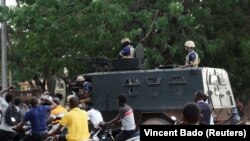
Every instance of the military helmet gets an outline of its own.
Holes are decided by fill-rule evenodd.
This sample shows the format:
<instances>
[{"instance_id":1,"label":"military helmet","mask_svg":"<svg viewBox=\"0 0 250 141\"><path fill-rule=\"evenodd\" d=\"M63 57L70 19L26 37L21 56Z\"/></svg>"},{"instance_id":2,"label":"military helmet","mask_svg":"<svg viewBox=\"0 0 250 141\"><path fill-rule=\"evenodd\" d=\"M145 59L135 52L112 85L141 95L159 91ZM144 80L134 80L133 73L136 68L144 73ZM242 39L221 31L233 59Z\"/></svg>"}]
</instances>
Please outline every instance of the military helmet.
<instances>
[{"instance_id":1,"label":"military helmet","mask_svg":"<svg viewBox=\"0 0 250 141\"><path fill-rule=\"evenodd\" d=\"M195 48L195 43L193 41L189 40L190 41L186 41L184 45L185 47L194 48Z\"/></svg>"},{"instance_id":2,"label":"military helmet","mask_svg":"<svg viewBox=\"0 0 250 141\"><path fill-rule=\"evenodd\" d=\"M80 74L77 78L77 81L85 81L85 78L81 75Z\"/></svg>"},{"instance_id":3,"label":"military helmet","mask_svg":"<svg viewBox=\"0 0 250 141\"><path fill-rule=\"evenodd\" d=\"M126 42L130 43L131 42L129 38L124 38L121 40L121 44L125 43Z\"/></svg>"}]
</instances>

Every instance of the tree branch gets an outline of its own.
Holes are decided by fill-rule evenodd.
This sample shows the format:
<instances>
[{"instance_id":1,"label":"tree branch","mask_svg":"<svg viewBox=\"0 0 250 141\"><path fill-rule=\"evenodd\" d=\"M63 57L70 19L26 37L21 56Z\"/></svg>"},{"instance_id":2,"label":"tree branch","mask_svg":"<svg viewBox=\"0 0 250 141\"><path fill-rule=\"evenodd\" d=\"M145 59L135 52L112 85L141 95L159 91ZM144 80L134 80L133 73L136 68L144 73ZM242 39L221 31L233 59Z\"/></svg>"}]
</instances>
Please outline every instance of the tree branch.
<instances>
[{"instance_id":1,"label":"tree branch","mask_svg":"<svg viewBox=\"0 0 250 141\"><path fill-rule=\"evenodd\" d=\"M157 10L153 21L152 22L152 23L146 35L139 43L140 43L147 39L150 34L151 34L153 28L153 24L154 25L156 20L158 16L159 10Z\"/></svg>"}]
</instances>

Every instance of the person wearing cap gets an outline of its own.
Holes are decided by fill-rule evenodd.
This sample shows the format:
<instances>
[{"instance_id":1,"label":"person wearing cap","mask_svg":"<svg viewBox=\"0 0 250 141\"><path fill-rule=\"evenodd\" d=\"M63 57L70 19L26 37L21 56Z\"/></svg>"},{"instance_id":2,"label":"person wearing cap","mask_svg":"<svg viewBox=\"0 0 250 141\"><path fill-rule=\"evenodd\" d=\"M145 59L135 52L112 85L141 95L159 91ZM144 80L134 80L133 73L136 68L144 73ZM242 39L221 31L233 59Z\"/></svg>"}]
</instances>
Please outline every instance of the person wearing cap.
<instances>
[{"instance_id":1,"label":"person wearing cap","mask_svg":"<svg viewBox=\"0 0 250 141\"><path fill-rule=\"evenodd\" d=\"M198 65L200 62L199 56L198 55L195 51L195 45L194 41L188 40L190 41L186 41L184 45L186 50L188 51L188 53L185 60L185 65L180 67L180 68L193 67L198 67Z\"/></svg>"},{"instance_id":2,"label":"person wearing cap","mask_svg":"<svg viewBox=\"0 0 250 141\"><path fill-rule=\"evenodd\" d=\"M119 53L118 58L134 58L135 54L135 48L133 47L129 38L123 38L121 41L122 49Z\"/></svg>"},{"instance_id":3,"label":"person wearing cap","mask_svg":"<svg viewBox=\"0 0 250 141\"><path fill-rule=\"evenodd\" d=\"M85 79L82 75L79 75L77 78L77 82L80 86L78 97L79 97L81 103L85 103L90 101L90 99L92 91L92 84L89 80Z\"/></svg>"}]
</instances>

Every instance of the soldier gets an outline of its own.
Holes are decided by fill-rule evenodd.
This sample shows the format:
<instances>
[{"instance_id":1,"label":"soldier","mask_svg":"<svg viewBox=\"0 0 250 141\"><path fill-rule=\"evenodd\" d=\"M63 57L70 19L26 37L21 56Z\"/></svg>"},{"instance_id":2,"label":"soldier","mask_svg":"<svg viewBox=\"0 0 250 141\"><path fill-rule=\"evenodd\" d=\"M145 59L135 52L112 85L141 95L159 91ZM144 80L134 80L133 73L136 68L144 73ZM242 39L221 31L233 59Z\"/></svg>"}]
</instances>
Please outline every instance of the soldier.
<instances>
[{"instance_id":1,"label":"soldier","mask_svg":"<svg viewBox=\"0 0 250 141\"><path fill-rule=\"evenodd\" d=\"M80 75L77 77L77 81L80 85L80 88L78 96L80 100L81 104L85 104L85 103L90 101L90 99L92 91L92 84L91 82L86 80L82 75Z\"/></svg>"},{"instance_id":2,"label":"soldier","mask_svg":"<svg viewBox=\"0 0 250 141\"><path fill-rule=\"evenodd\" d=\"M195 51L195 45L194 41L188 40L190 41L186 41L184 45L185 47L185 48L188 52L187 57L186 55L185 65L180 67L180 68L193 67L198 67L198 65L200 62L200 60L197 53Z\"/></svg>"},{"instance_id":3,"label":"soldier","mask_svg":"<svg viewBox=\"0 0 250 141\"><path fill-rule=\"evenodd\" d=\"M118 57L121 58L134 58L135 52L135 48L133 47L129 38L125 38L121 40L122 49L119 53Z\"/></svg>"}]
</instances>

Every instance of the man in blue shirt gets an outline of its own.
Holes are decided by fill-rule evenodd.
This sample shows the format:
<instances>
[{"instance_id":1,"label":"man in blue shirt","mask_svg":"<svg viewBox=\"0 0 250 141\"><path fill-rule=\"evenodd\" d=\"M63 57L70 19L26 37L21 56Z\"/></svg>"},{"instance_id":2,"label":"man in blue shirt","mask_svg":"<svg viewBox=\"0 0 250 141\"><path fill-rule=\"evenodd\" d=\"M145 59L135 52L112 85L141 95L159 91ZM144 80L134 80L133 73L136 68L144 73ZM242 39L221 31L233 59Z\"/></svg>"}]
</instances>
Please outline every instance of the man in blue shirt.
<instances>
[{"instance_id":1,"label":"man in blue shirt","mask_svg":"<svg viewBox=\"0 0 250 141\"><path fill-rule=\"evenodd\" d=\"M212 107L205 101L207 101L207 97L205 93L204 92L200 90L201 91L196 91L195 94L195 98L194 96L195 101L199 107L201 111L200 124L206 125L210 125L213 124L213 121L210 120L214 120L212 118Z\"/></svg>"},{"instance_id":2,"label":"man in blue shirt","mask_svg":"<svg viewBox=\"0 0 250 141\"><path fill-rule=\"evenodd\" d=\"M57 105L51 100L49 99L42 99L40 100L45 101L51 104L50 106L40 105L37 98L35 97L34 96L31 100L31 104L32 108L25 114L24 118L17 126L12 129L15 130L19 130L23 127L25 123L29 121L31 124L31 135L27 136L22 140L27 141L34 141L32 140L38 141L42 141L47 138L47 133L48 135L46 122L47 120L47 116L51 110L56 108Z\"/></svg>"}]
</instances>

